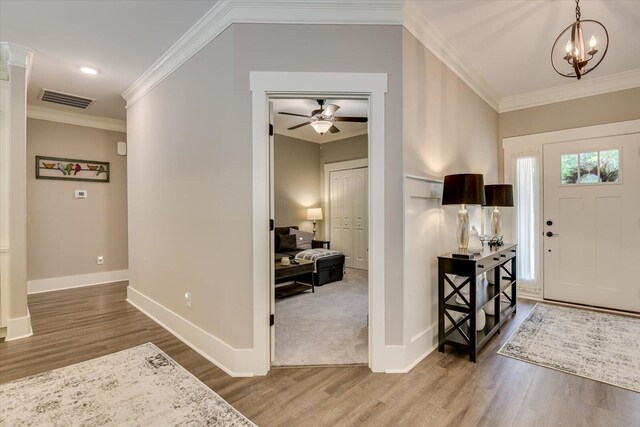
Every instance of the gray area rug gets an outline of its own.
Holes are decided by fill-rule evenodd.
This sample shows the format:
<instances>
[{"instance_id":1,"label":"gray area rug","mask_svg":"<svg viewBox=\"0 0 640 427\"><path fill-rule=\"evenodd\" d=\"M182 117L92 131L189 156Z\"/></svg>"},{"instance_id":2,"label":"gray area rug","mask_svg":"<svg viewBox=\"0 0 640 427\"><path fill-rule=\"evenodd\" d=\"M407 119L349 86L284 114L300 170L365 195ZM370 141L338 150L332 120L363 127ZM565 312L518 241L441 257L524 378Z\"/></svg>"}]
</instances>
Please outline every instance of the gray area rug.
<instances>
[{"instance_id":1,"label":"gray area rug","mask_svg":"<svg viewBox=\"0 0 640 427\"><path fill-rule=\"evenodd\" d=\"M315 288L315 293L306 292L276 301L275 320L275 330L276 338L274 366L324 365L347 364L368 364L368 329L367 325L368 305L368 278L367 271L348 268L343 280Z\"/></svg>"},{"instance_id":2,"label":"gray area rug","mask_svg":"<svg viewBox=\"0 0 640 427\"><path fill-rule=\"evenodd\" d=\"M254 426L254 424L237 411L213 391L151 343L146 344L91 360L0 385L0 425L13 426L160 426L196 425L219 426Z\"/></svg>"},{"instance_id":3,"label":"gray area rug","mask_svg":"<svg viewBox=\"0 0 640 427\"><path fill-rule=\"evenodd\" d=\"M497 353L505 356L631 390L640 393L640 318L546 304L536 304L529 315Z\"/></svg>"}]
</instances>

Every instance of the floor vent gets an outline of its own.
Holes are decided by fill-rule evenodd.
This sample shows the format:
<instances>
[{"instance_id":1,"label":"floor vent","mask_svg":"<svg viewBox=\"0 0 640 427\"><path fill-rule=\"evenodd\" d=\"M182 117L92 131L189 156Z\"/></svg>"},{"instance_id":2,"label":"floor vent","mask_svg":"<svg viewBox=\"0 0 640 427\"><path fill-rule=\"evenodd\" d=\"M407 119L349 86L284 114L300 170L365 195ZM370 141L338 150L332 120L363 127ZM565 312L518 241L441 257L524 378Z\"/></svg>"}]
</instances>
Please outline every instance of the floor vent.
<instances>
[{"instance_id":1,"label":"floor vent","mask_svg":"<svg viewBox=\"0 0 640 427\"><path fill-rule=\"evenodd\" d=\"M42 101L54 103L78 108L83 109L87 109L96 99L87 98L65 93L54 91L47 89L43 89L40 98Z\"/></svg>"}]
</instances>

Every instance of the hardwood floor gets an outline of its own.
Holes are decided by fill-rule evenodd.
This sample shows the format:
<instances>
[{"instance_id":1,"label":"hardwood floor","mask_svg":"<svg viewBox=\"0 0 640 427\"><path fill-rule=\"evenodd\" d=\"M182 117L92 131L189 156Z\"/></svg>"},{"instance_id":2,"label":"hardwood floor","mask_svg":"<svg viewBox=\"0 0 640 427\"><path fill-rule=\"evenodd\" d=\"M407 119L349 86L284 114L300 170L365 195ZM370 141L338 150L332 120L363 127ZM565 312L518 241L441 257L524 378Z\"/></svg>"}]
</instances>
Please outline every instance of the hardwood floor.
<instances>
[{"instance_id":1,"label":"hardwood floor","mask_svg":"<svg viewBox=\"0 0 640 427\"><path fill-rule=\"evenodd\" d=\"M83 361L151 341L205 383L259 426L335 426L352 425L395 426L433 425L472 426L480 425L503 426L625 426L640 426L640 394L590 380L540 367L497 355L496 351L534 305L526 300L519 301L518 314L507 324L507 328L483 349L476 364L469 363L464 354L449 350L444 354L433 352L407 374L375 374L363 367L273 369L266 377L246 378L231 378L125 301L127 283L124 282L28 296L34 336L23 340L0 343L0 383Z\"/></svg>"}]
</instances>

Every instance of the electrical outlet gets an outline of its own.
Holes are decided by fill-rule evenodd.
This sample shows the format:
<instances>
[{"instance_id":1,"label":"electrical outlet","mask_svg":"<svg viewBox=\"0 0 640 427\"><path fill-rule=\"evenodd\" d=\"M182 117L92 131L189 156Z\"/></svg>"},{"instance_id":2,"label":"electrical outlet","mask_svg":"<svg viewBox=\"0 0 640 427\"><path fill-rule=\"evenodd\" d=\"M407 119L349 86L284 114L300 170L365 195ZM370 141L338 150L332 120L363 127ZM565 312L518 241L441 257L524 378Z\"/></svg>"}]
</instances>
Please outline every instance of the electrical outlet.
<instances>
[{"instance_id":1,"label":"electrical outlet","mask_svg":"<svg viewBox=\"0 0 640 427\"><path fill-rule=\"evenodd\" d=\"M98 256L96 261L98 265L103 265L104 263L104 257L102 256Z\"/></svg>"},{"instance_id":2,"label":"electrical outlet","mask_svg":"<svg viewBox=\"0 0 640 427\"><path fill-rule=\"evenodd\" d=\"M190 293L189 291L185 293L184 296L185 303L187 307L191 307L192 298L191 295L191 291Z\"/></svg>"}]
</instances>

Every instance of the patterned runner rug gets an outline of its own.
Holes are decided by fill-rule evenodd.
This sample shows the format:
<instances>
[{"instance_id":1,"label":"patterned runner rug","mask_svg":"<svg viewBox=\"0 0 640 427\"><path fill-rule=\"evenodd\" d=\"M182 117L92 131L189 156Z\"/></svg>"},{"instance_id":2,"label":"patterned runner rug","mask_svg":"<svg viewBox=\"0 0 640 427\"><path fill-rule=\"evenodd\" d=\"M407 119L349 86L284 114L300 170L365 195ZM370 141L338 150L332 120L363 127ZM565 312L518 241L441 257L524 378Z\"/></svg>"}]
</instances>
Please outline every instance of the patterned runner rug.
<instances>
[{"instance_id":1,"label":"patterned runner rug","mask_svg":"<svg viewBox=\"0 0 640 427\"><path fill-rule=\"evenodd\" d=\"M15 426L101 426L105 425L122 426L200 425L215 426L253 426L255 425L194 376L151 343L146 344L91 360L0 385L0 425Z\"/></svg>"},{"instance_id":2,"label":"patterned runner rug","mask_svg":"<svg viewBox=\"0 0 640 427\"><path fill-rule=\"evenodd\" d=\"M499 350L499 354L523 361L635 391L640 393L640 318L546 304L536 304L529 315Z\"/></svg>"}]
</instances>

